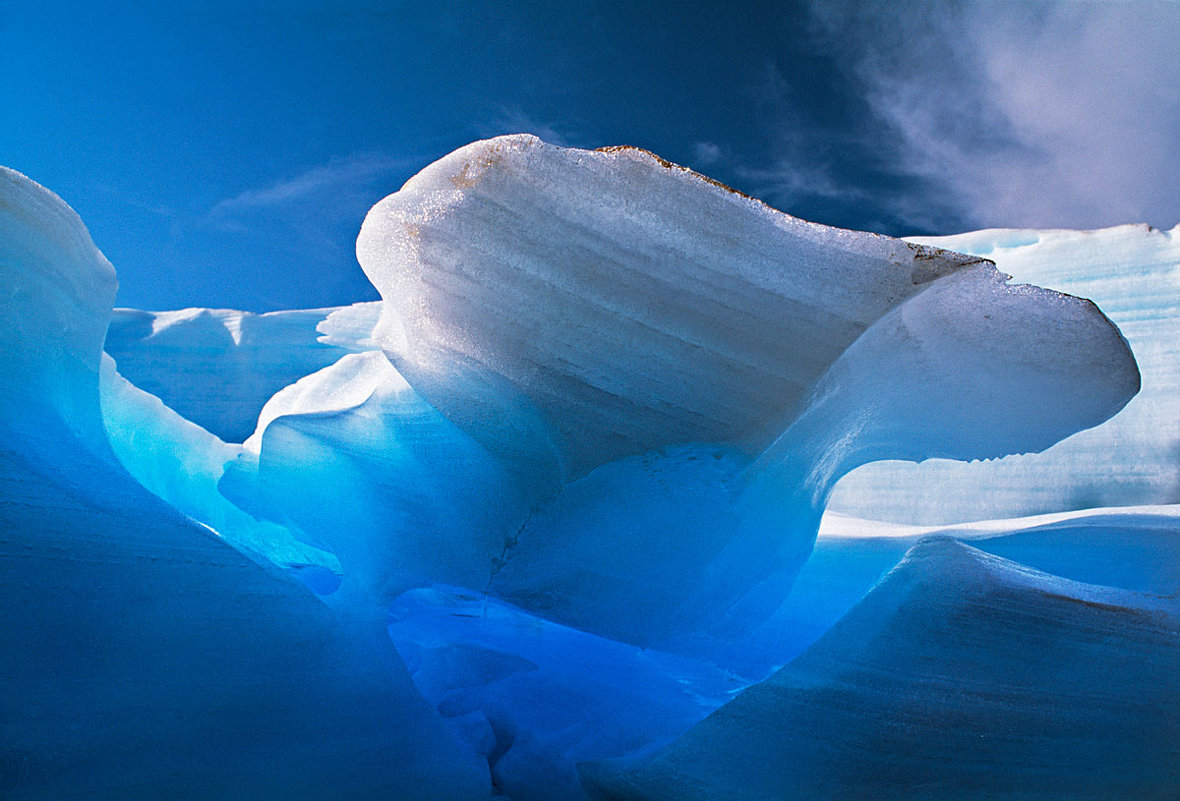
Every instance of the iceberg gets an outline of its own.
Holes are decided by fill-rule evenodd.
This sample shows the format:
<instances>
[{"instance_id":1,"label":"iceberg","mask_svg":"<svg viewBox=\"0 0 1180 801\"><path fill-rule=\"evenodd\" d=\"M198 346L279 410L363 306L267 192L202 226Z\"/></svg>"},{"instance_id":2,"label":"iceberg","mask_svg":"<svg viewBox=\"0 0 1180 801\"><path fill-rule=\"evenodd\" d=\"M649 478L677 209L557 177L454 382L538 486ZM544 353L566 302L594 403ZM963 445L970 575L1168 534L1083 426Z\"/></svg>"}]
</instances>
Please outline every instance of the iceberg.
<instances>
[{"instance_id":1,"label":"iceberg","mask_svg":"<svg viewBox=\"0 0 1180 801\"><path fill-rule=\"evenodd\" d=\"M1115 414L1138 389L1139 376L1125 340L1092 303L1034 287L1008 284L987 260L799 220L634 147L591 151L559 148L522 134L474 143L429 166L369 212L357 242L358 259L384 300L374 339L413 389L517 476L546 478L519 528L508 532L487 588L498 598L569 626L648 647L693 630L741 628L772 612L810 549L826 498L837 478L861 463L883 458L985 458L1039 449Z\"/></svg>"},{"instance_id":2,"label":"iceberg","mask_svg":"<svg viewBox=\"0 0 1180 801\"><path fill-rule=\"evenodd\" d=\"M173 476L202 485L184 498L174 488L161 495L229 538L273 559L337 567L289 544L293 539L338 558L342 584L331 603L386 605L405 590L434 583L478 589L552 621L635 645L662 647L691 634L711 630L723 641L759 624L777 608L809 551L831 486L856 465L882 458L986 458L1043 448L1118 411L1139 386L1134 360L1117 329L1088 301L1006 281L987 260L881 237L805 223L638 149L578 152L519 135L474 143L430 166L371 211L358 238L358 258L382 294L382 304L284 317L189 313L155 317L141 350L177 327L196 343L255 328L282 332L259 341L308 344L315 322L314 358L332 350L337 360L276 392L258 413L255 430L236 451L208 438L187 439L199 453ZM269 360L260 372L279 375Z\"/></svg>"}]
</instances>

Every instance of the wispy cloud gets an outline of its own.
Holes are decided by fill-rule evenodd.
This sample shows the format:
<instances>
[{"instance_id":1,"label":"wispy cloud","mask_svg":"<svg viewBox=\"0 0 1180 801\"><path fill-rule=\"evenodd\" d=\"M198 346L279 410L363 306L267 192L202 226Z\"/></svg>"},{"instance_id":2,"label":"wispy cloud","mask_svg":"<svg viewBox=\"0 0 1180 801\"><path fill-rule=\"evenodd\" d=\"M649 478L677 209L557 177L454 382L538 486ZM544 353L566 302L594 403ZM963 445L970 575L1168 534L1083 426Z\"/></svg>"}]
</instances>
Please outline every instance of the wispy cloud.
<instances>
[{"instance_id":1,"label":"wispy cloud","mask_svg":"<svg viewBox=\"0 0 1180 801\"><path fill-rule=\"evenodd\" d=\"M336 158L286 178L250 188L218 202L204 214L187 223L175 235L212 259L231 258L240 263L253 263L256 274L268 274L277 280L265 287L255 275L248 284L256 294L249 301L254 308L291 308L286 296L319 297L338 303L373 297L373 290L367 285L355 260L355 240L365 215L378 200L397 190L408 177L429 162L429 158L367 152Z\"/></svg>"},{"instance_id":2,"label":"wispy cloud","mask_svg":"<svg viewBox=\"0 0 1180 801\"><path fill-rule=\"evenodd\" d=\"M526 112L521 108L500 105L488 122L479 125L478 129L480 134L486 137L515 133L530 133L551 144L562 146L573 146L578 138L575 132L570 131L566 124L539 118Z\"/></svg>"},{"instance_id":3,"label":"wispy cloud","mask_svg":"<svg viewBox=\"0 0 1180 801\"><path fill-rule=\"evenodd\" d=\"M722 157L722 147L716 143L707 141L701 141L695 143L693 147L693 151L696 163L702 166L709 166L717 163Z\"/></svg>"},{"instance_id":4,"label":"wispy cloud","mask_svg":"<svg viewBox=\"0 0 1180 801\"><path fill-rule=\"evenodd\" d=\"M379 179L403 172L417 165L417 160L376 153L363 153L333 160L292 177L261 187L249 189L217 203L206 215L205 223L228 230L242 230L248 227L243 218L261 213L289 211L294 206L309 204L352 209L358 196L371 194L370 186Z\"/></svg>"},{"instance_id":5,"label":"wispy cloud","mask_svg":"<svg viewBox=\"0 0 1180 801\"><path fill-rule=\"evenodd\" d=\"M787 207L800 198L821 198L844 202L864 200L869 193L864 188L836 179L829 165L801 157L797 159L783 158L768 167L752 167L739 165L736 170L758 196L768 197Z\"/></svg>"},{"instance_id":6,"label":"wispy cloud","mask_svg":"<svg viewBox=\"0 0 1180 801\"><path fill-rule=\"evenodd\" d=\"M922 181L948 198L964 221L974 226L1094 227L1141 220L1166 228L1180 221L1180 59L1175 56L1180 34L1180 4L1165 2L950 3L914 2L880 6L844 6L816 1L814 16L859 79L869 108L884 131L875 134L900 173Z\"/></svg>"}]
</instances>

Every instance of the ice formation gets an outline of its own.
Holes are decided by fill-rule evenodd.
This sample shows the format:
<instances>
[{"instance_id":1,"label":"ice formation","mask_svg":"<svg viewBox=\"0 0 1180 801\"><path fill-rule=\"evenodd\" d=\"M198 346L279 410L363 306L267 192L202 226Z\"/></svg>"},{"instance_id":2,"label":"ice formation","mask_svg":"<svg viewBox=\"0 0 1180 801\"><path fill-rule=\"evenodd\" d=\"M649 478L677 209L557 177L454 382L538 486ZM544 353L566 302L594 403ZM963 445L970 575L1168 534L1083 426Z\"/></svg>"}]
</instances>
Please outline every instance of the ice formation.
<instances>
[{"instance_id":1,"label":"ice formation","mask_svg":"<svg viewBox=\"0 0 1180 801\"><path fill-rule=\"evenodd\" d=\"M1038 449L1114 414L1139 387L1133 360L1118 331L1088 302L1031 287L1007 285L989 262L891 239L802 222L641 150L583 151L553 147L527 135L476 142L436 162L370 211L357 241L358 258L386 304L374 337L414 390L517 474L549 476L552 501L537 494L520 530L513 531L488 586L496 596L560 622L636 644L653 645L696 628L742 626L771 610L808 552L829 487L849 468L879 458L980 458Z\"/></svg>"},{"instance_id":2,"label":"ice formation","mask_svg":"<svg viewBox=\"0 0 1180 801\"><path fill-rule=\"evenodd\" d=\"M703 661L624 644L548 622L479 593L439 586L408 591L392 605L390 633L423 696L443 712L461 740L487 759L495 785L512 799L575 799L581 796L575 766L579 761L651 753L728 700L744 684L737 676Z\"/></svg>"},{"instance_id":3,"label":"ice formation","mask_svg":"<svg viewBox=\"0 0 1180 801\"><path fill-rule=\"evenodd\" d=\"M94 450L105 451L97 388L97 375L104 334L117 285L114 269L94 245L78 217L61 199L14 171L0 167L0 244L3 248L0 277L0 352L4 353L5 369L0 372L0 418L9 432L36 442L41 424L50 420L60 423Z\"/></svg>"},{"instance_id":4,"label":"ice formation","mask_svg":"<svg viewBox=\"0 0 1180 801\"><path fill-rule=\"evenodd\" d=\"M0 328L8 370L0 371L0 592L6 647L0 654L0 795L17 799L270 797L565 801L586 796L617 798L775 798L787 787L814 798L820 773L857 790L938 787L967 796L1011 791L1052 798L1046 787L1127 793L1180 787L1175 749L1153 734L1175 724L1176 508L1167 506L927 530L831 516L815 542L831 487L848 471L877 459L979 459L1041 449L1115 414L1139 388L1129 344L1091 301L1007 281L985 258L802 222L639 149L570 150L519 135L472 144L430 166L368 214L357 255L384 300L347 307L260 315L223 310L113 311L114 273L66 204L17 173L0 172ZM791 772L752 774L741 750L763 761L793 759ZM1167 353L1168 340L1124 317L1141 341ZM934 721L964 720L963 733L940 739ZM1132 746L1150 763L1138 777L1125 768ZM981 732L970 760L947 756ZM919 541L934 532L971 542Z\"/></svg>"},{"instance_id":5,"label":"ice formation","mask_svg":"<svg viewBox=\"0 0 1180 801\"><path fill-rule=\"evenodd\" d=\"M825 515L815 547L782 605L767 622L725 649L722 665L731 671L755 681L799 655L837 622L924 537L952 537L987 552L1066 579L1176 598L1180 591L1180 505L1116 508L927 527L893 524L832 514ZM679 642L678 651L702 656L719 654L716 643L699 638Z\"/></svg>"},{"instance_id":6,"label":"ice formation","mask_svg":"<svg viewBox=\"0 0 1180 801\"><path fill-rule=\"evenodd\" d=\"M1177 325L1180 303L1180 227L1164 232L1143 225L1129 225L1095 231L990 230L913 241L989 258L1016 279L1093 299L1120 328L1133 350L1143 376L1142 390L1121 414L1101 426L1075 435L1042 453L1009 457L987 464L934 461L917 465L886 461L862 467L840 482L831 500L830 507L850 514L911 523L936 524L1089 507L1180 502L1180 337Z\"/></svg>"}]
</instances>

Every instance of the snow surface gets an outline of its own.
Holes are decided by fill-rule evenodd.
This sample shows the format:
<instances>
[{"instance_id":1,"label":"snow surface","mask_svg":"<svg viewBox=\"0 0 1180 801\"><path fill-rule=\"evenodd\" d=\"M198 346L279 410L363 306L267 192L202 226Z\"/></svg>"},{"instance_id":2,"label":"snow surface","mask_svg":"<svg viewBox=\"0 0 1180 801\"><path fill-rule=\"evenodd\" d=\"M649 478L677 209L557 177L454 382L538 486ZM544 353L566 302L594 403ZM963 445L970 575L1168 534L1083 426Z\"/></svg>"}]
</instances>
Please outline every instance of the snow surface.
<instances>
[{"instance_id":1,"label":"snow surface","mask_svg":"<svg viewBox=\"0 0 1180 801\"><path fill-rule=\"evenodd\" d=\"M913 523L938 524L1088 507L1180 502L1180 274L1180 227L1165 232L1142 225L1128 225L1094 231L987 230L947 237L917 238L912 241L961 251L994 260L1000 269L1019 280L1093 299L1119 327L1133 349L1142 375L1142 390L1123 412L1101 426L1075 435L1041 454L1007 457L996 462L963 464L937 460L918 465L890 462L862 467L839 482L830 503L831 508L853 515Z\"/></svg>"}]
</instances>

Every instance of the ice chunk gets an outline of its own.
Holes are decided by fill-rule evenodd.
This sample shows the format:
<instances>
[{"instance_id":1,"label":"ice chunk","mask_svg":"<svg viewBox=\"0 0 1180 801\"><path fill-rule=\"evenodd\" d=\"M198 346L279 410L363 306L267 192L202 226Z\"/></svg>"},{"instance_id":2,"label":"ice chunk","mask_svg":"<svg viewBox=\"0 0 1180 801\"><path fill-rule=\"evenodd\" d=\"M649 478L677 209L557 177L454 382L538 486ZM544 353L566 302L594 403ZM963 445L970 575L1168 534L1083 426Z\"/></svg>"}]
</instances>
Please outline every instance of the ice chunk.
<instances>
[{"instance_id":1,"label":"ice chunk","mask_svg":"<svg viewBox=\"0 0 1180 801\"><path fill-rule=\"evenodd\" d=\"M916 241L960 250L995 260L999 268L1025 281L1095 300L1120 328L1133 350L1143 376L1142 392L1115 418L1098 428L1075 435L1042 454L1016 456L985 464L958 464L939 461L916 465L889 462L862 467L841 481L831 501L832 508L851 514L915 523L934 524L1100 506L1180 502L1180 343L1176 310L1180 303L1180 227L1166 233L1143 226L1122 226L1092 232L993 230Z\"/></svg>"},{"instance_id":2,"label":"ice chunk","mask_svg":"<svg viewBox=\"0 0 1180 801\"><path fill-rule=\"evenodd\" d=\"M521 134L471 144L432 164L371 210L358 237L357 257L386 302L378 335L399 370L427 400L472 433L495 446L515 436L498 432L488 396L497 390L506 406L538 414L551 429L554 445L570 477L622 457L688 442L735 442L756 454L786 427L825 368L875 320L937 278L981 260L877 236L805 223L637 148L593 152L555 147Z\"/></svg>"},{"instance_id":3,"label":"ice chunk","mask_svg":"<svg viewBox=\"0 0 1180 801\"><path fill-rule=\"evenodd\" d=\"M1077 583L1031 570L948 539L931 539L914 547L900 566L806 653L764 682L746 690L659 754L634 764L591 764L580 769L590 798L762 801L766 799L897 795L909 798L1171 798L1180 790L1180 757L1171 734L1180 724L1180 681L1173 666L1180 657L1180 610L1173 599Z\"/></svg>"}]
</instances>

